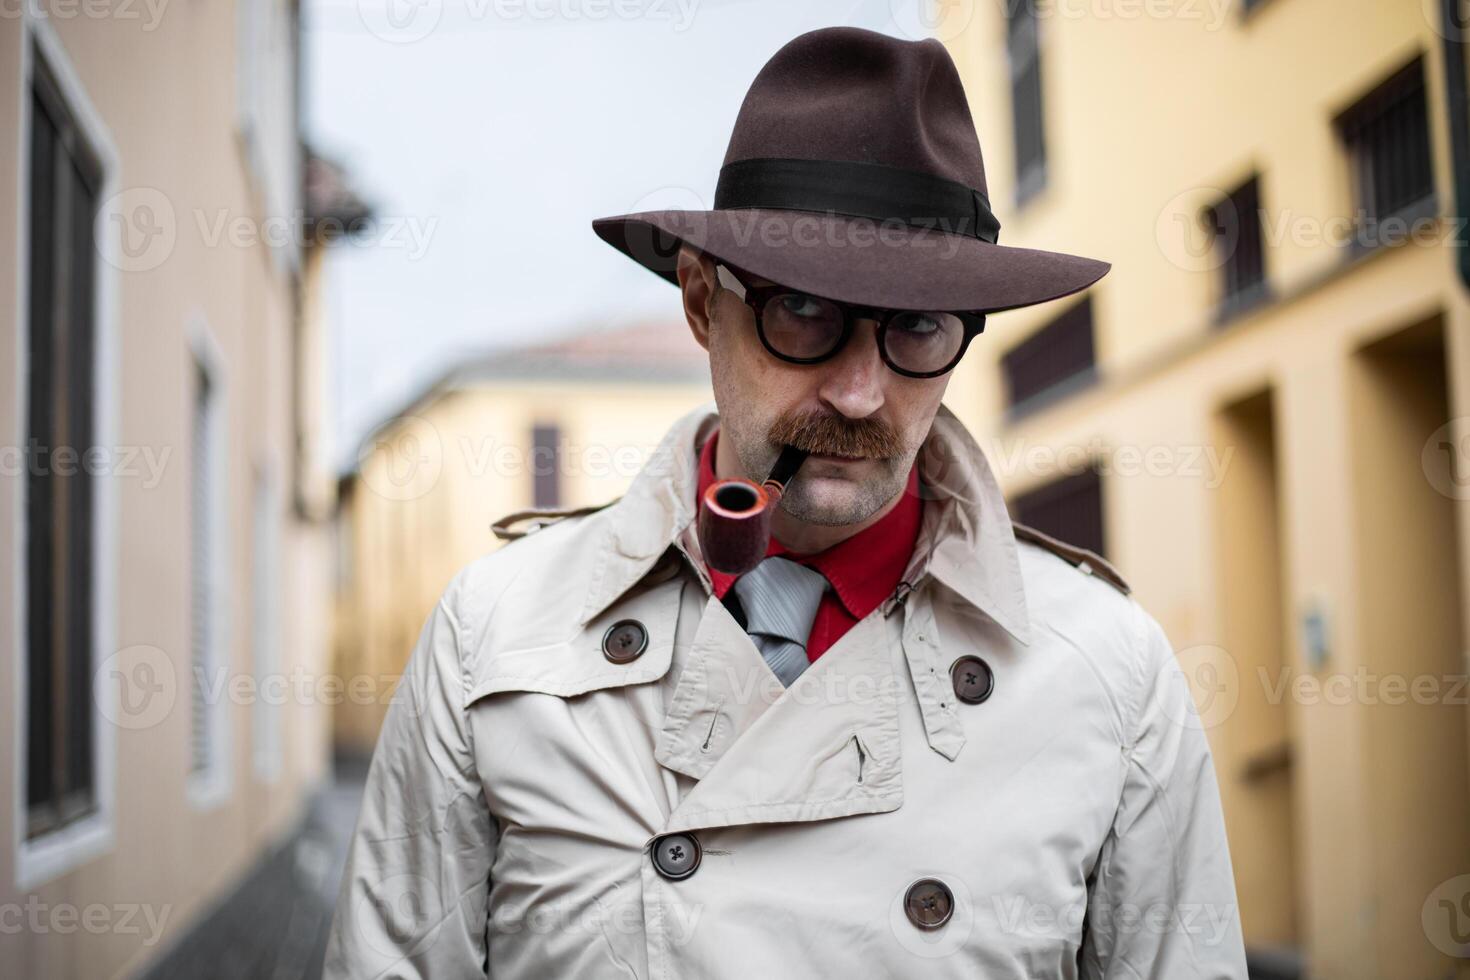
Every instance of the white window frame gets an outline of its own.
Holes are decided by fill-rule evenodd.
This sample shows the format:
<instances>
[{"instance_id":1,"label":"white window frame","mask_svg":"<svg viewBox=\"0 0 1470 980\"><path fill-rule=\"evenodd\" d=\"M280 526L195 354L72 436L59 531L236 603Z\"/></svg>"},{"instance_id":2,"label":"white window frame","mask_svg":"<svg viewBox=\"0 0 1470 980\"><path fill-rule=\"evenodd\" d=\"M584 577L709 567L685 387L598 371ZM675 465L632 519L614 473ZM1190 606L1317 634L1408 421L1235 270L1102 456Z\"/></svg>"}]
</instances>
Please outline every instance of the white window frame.
<instances>
[{"instance_id":1,"label":"white window frame","mask_svg":"<svg viewBox=\"0 0 1470 980\"><path fill-rule=\"evenodd\" d=\"M228 390L225 358L203 312L197 310L187 318L186 337L191 366L209 377L211 395L206 411L207 441L212 453L208 462L211 493L209 504L210 563L212 587L206 600L210 610L206 655L207 691L217 695L217 701L208 703L209 757L203 771L193 771L192 718L186 732L188 747L185 755L188 772L187 796L191 805L200 811L216 808L229 799L232 787L230 741L230 640L228 571L230 567ZM193 686L196 682L191 623L189 649L183 665L180 701L192 707ZM189 371L189 423L192 427L195 396L193 370ZM189 472L192 480L194 462L191 458ZM192 535L193 517L188 523ZM190 568L190 577L198 572Z\"/></svg>"},{"instance_id":2,"label":"white window frame","mask_svg":"<svg viewBox=\"0 0 1470 980\"><path fill-rule=\"evenodd\" d=\"M275 471L269 462L262 462L257 469L252 488L251 617L252 668L255 684L255 701L252 711L252 754L255 776L260 782L273 783L279 779L282 767L282 728L280 632L278 627L281 589L280 534L282 509Z\"/></svg>"},{"instance_id":3,"label":"white window frame","mask_svg":"<svg viewBox=\"0 0 1470 980\"><path fill-rule=\"evenodd\" d=\"M94 682L93 735L96 811L60 827L27 840L28 726L28 665L25 614L27 608L26 551L26 481L16 481L14 525L14 623L11 629L15 668L13 727L14 771L12 826L16 888L29 891L111 851L115 842L116 767L115 704L103 705L116 688ZM120 159L116 145L51 24L28 4L22 6L21 35L17 207L17 354L14 365L17 418L16 446L24 442L28 414L29 302L30 145L32 129L33 44L39 50L77 126L97 160L100 172L98 199L103 205L119 191ZM95 336L93 437L97 446L116 446L119 384L118 273L120 259L115 238L104 235L96 238L101 260L93 263L93 319ZM94 572L92 658L94 674L116 650L117 498L114 474L102 473L94 477L92 557Z\"/></svg>"}]
</instances>

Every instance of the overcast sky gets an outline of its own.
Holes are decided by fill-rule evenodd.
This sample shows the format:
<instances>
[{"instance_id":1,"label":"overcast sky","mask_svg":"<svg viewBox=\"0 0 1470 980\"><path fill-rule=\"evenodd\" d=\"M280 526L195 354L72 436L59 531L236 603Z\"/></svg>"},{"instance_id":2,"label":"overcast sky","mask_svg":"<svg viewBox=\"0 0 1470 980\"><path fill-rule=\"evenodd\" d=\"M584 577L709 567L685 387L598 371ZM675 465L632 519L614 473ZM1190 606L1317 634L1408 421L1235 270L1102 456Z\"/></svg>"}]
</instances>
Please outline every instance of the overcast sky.
<instances>
[{"instance_id":1,"label":"overcast sky","mask_svg":"<svg viewBox=\"0 0 1470 980\"><path fill-rule=\"evenodd\" d=\"M909 38L924 36L916 0L309 0L303 8L305 131L316 149L339 162L382 219L373 242L338 246L328 259L325 303L332 330L339 454L350 460L360 437L450 364L474 352L591 329L607 329L649 316L682 317L676 289L605 244L590 229L592 218L664 207L707 208L740 101L761 65L788 39L813 28L847 23Z\"/></svg>"}]
</instances>

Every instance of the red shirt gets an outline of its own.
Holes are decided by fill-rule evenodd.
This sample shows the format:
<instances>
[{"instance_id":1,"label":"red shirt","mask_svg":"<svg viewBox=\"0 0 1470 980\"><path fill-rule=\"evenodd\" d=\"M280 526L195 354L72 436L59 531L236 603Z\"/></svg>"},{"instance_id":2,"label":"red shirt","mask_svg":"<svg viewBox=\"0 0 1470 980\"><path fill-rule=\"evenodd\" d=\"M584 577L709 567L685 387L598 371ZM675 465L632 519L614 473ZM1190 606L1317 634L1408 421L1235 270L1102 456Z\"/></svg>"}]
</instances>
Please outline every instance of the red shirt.
<instances>
[{"instance_id":1,"label":"red shirt","mask_svg":"<svg viewBox=\"0 0 1470 980\"><path fill-rule=\"evenodd\" d=\"M771 536L766 555L781 555L821 571L832 586L822 597L807 644L808 659L813 662L849 629L881 603L896 588L913 551L921 523L923 502L918 493L917 465L910 470L906 488L898 503L876 523L823 551L807 555L796 555ZM708 487L717 480L714 465L718 429L704 444L700 459L697 500L701 502ZM722 600L738 577L708 569L716 595Z\"/></svg>"}]
</instances>

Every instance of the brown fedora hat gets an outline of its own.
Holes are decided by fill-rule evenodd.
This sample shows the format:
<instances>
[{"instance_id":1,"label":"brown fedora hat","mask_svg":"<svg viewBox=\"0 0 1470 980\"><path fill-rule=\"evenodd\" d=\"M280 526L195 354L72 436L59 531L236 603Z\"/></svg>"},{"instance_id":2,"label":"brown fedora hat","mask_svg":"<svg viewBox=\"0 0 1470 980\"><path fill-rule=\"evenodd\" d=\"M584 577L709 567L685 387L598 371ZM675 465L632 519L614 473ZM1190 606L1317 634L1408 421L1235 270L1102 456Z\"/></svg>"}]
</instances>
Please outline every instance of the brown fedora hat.
<instances>
[{"instance_id":1,"label":"brown fedora hat","mask_svg":"<svg viewBox=\"0 0 1470 980\"><path fill-rule=\"evenodd\" d=\"M990 208L980 147L958 72L945 47L935 39L907 41L860 28L832 27L806 32L787 43L760 69L741 106L718 179L713 210L648 211L593 220L593 230L605 241L675 285L678 249L682 243L765 279L828 298L887 308L993 312L1031 305L1071 294L1092 285L1110 269L1110 263L1071 254L997 245L999 225Z\"/></svg>"}]
</instances>

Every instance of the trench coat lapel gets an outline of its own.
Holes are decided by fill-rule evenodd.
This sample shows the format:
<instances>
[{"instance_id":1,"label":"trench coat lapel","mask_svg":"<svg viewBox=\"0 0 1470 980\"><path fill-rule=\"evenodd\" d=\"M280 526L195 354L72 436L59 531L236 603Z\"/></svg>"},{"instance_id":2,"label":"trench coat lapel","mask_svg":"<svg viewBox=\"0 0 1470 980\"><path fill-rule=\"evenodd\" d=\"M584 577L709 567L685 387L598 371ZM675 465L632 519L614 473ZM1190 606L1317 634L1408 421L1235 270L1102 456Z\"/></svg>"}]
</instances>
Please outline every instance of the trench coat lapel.
<instances>
[{"instance_id":1,"label":"trench coat lapel","mask_svg":"<svg viewBox=\"0 0 1470 980\"><path fill-rule=\"evenodd\" d=\"M710 750L721 750L713 761L702 763L703 775L670 815L665 832L737 824L810 821L898 809L903 799L897 687L890 651L896 636L895 623L879 616L866 616L784 690L767 667L750 639L716 599L705 617L718 623L707 633L711 641L720 641L720 651L706 660L714 669L702 670L698 658L691 661L675 695L696 708L688 720L671 712L659 746L684 759L700 732L715 728Z\"/></svg>"},{"instance_id":2,"label":"trench coat lapel","mask_svg":"<svg viewBox=\"0 0 1470 980\"><path fill-rule=\"evenodd\" d=\"M965 741L956 717L943 709L946 685L928 596L905 616L893 616L899 593L851 629L788 688L781 688L751 640L712 591L695 532L698 451L720 421L712 399L676 421L623 497L614 504L596 551L579 622L585 626L644 576L670 546L682 551L704 584L707 601L657 738L655 756L660 765L698 780L670 815L665 831L747 823L816 820L897 809L903 798L898 710L901 681L897 669L907 669L914 686L931 748L953 761ZM919 458L922 491L927 494L924 523L904 578L909 583L928 575L1025 645L1031 638L1016 543L1000 489L978 445L948 408L941 405Z\"/></svg>"}]
</instances>

